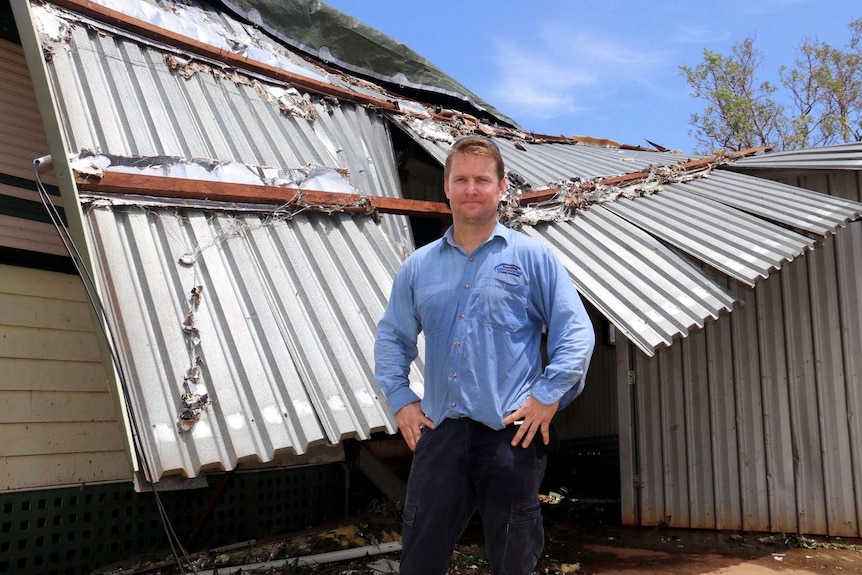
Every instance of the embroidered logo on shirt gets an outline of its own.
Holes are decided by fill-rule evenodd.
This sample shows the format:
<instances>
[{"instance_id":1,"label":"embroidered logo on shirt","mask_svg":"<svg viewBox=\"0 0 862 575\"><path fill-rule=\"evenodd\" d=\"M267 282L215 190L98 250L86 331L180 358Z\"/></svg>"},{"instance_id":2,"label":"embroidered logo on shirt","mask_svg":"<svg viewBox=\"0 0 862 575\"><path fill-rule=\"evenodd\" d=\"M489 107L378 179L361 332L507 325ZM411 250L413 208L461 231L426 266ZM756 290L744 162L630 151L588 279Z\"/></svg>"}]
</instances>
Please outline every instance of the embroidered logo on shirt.
<instances>
[{"instance_id":1,"label":"embroidered logo on shirt","mask_svg":"<svg viewBox=\"0 0 862 575\"><path fill-rule=\"evenodd\" d=\"M520 278L523 276L522 269L518 266L514 264L500 263L495 266L493 270L497 273L504 274L515 277Z\"/></svg>"}]
</instances>

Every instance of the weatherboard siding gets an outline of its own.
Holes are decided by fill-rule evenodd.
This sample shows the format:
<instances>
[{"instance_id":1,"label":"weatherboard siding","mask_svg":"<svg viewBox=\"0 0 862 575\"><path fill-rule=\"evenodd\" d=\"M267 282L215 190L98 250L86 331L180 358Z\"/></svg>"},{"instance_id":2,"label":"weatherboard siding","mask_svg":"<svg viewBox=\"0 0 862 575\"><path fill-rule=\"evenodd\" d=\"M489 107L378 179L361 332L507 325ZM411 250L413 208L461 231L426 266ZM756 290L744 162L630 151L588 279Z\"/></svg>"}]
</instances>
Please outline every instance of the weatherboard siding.
<instances>
[{"instance_id":1,"label":"weatherboard siding","mask_svg":"<svg viewBox=\"0 0 862 575\"><path fill-rule=\"evenodd\" d=\"M79 277L70 275L0 264L0 415L0 491L35 488L100 481L128 480L131 475L124 437L108 387L86 298Z\"/></svg>"},{"instance_id":2,"label":"weatherboard siding","mask_svg":"<svg viewBox=\"0 0 862 575\"><path fill-rule=\"evenodd\" d=\"M48 145L34 91L22 48L16 44L0 39L0 173L33 180L32 161L48 153Z\"/></svg>"},{"instance_id":3,"label":"weatherboard siding","mask_svg":"<svg viewBox=\"0 0 862 575\"><path fill-rule=\"evenodd\" d=\"M0 39L0 247L63 256L67 254L54 227L49 222L37 194L33 168L33 160L48 153L48 145L30 76L21 47L13 43ZM42 175L45 183L54 185L57 181L51 170L45 170ZM61 206L60 197L53 197L54 204Z\"/></svg>"}]
</instances>

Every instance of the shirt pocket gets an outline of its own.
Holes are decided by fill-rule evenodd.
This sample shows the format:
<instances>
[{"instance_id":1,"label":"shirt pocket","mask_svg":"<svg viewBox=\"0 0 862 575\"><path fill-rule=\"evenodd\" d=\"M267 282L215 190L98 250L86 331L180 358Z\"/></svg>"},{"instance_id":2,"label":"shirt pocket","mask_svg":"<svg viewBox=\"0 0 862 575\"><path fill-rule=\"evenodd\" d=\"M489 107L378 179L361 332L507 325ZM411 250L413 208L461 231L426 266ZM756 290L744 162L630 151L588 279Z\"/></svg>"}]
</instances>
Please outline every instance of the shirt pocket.
<instances>
[{"instance_id":1,"label":"shirt pocket","mask_svg":"<svg viewBox=\"0 0 862 575\"><path fill-rule=\"evenodd\" d=\"M446 326L446 318L451 317L452 311L451 307L452 301L451 290L447 282L418 287L416 294L416 306L418 319L426 336L440 331Z\"/></svg>"},{"instance_id":2,"label":"shirt pocket","mask_svg":"<svg viewBox=\"0 0 862 575\"><path fill-rule=\"evenodd\" d=\"M529 286L505 277L488 278L482 285L481 320L483 324L496 329L512 332L519 330L524 326L528 318Z\"/></svg>"}]
</instances>

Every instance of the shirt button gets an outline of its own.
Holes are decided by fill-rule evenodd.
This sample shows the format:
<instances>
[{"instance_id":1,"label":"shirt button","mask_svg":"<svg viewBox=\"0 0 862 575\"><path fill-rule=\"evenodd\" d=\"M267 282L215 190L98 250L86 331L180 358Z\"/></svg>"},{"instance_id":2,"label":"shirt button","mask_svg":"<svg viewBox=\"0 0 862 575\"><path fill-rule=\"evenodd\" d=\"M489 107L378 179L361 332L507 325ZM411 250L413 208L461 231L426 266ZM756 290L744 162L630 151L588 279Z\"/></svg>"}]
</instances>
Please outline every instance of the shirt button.
<instances>
[{"instance_id":1,"label":"shirt button","mask_svg":"<svg viewBox=\"0 0 862 575\"><path fill-rule=\"evenodd\" d=\"M465 317L465 313L463 312L462 312L459 314L460 318L464 318Z\"/></svg>"},{"instance_id":2,"label":"shirt button","mask_svg":"<svg viewBox=\"0 0 862 575\"><path fill-rule=\"evenodd\" d=\"M461 343L459 342L455 342L455 347L460 347L461 345Z\"/></svg>"},{"instance_id":3,"label":"shirt button","mask_svg":"<svg viewBox=\"0 0 862 575\"><path fill-rule=\"evenodd\" d=\"M469 259L469 262L473 262L474 260L473 256L472 258L471 256Z\"/></svg>"},{"instance_id":4,"label":"shirt button","mask_svg":"<svg viewBox=\"0 0 862 575\"><path fill-rule=\"evenodd\" d=\"M466 290L467 290L471 287L469 285L465 285L464 288Z\"/></svg>"},{"instance_id":5,"label":"shirt button","mask_svg":"<svg viewBox=\"0 0 862 575\"><path fill-rule=\"evenodd\" d=\"M453 372L452 376L453 378L457 378L457 372Z\"/></svg>"},{"instance_id":6,"label":"shirt button","mask_svg":"<svg viewBox=\"0 0 862 575\"><path fill-rule=\"evenodd\" d=\"M450 407L454 408L456 407L456 403L452 402L454 403L451 403Z\"/></svg>"}]
</instances>

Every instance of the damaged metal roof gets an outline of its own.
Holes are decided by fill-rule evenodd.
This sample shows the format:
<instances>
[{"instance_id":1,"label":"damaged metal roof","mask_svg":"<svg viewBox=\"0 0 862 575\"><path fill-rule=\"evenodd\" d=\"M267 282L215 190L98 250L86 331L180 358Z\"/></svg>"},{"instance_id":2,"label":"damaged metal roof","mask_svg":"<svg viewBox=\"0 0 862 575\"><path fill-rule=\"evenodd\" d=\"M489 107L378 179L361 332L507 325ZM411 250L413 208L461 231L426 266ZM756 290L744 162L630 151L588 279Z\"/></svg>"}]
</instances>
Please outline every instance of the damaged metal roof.
<instances>
[{"instance_id":1,"label":"damaged metal roof","mask_svg":"<svg viewBox=\"0 0 862 575\"><path fill-rule=\"evenodd\" d=\"M132 404L145 425L144 441L155 478L177 471L190 478L207 468L232 468L240 459L272 460L278 452L304 453L314 444L334 444L347 437L366 439L375 431L395 432L396 428L373 381L373 341L399 259L371 217L301 213L288 218L275 213L221 211L85 198L88 222L111 309L119 327L119 352L131 378Z\"/></svg>"},{"instance_id":2,"label":"damaged metal roof","mask_svg":"<svg viewBox=\"0 0 862 575\"><path fill-rule=\"evenodd\" d=\"M83 150L119 157L137 158L155 165L205 161L214 166L229 162L259 167L262 172L317 166L346 170L353 185L369 194L394 198L401 194L386 123L376 111L348 102L336 102L302 92L278 82L269 82L187 58L179 65L177 56L121 33L106 33L111 28L77 22L74 15L46 5L37 10L38 24L53 51L50 68L56 96L64 108L63 118L72 154ZM177 7L178 12L157 12L158 22L176 27L187 26L190 33L206 37L203 26L210 21L192 14L190 7ZM388 234L404 254L412 252L413 241L404 218L386 215L382 220ZM228 20L227 25L208 31L222 43L227 42L215 32L235 31L241 24ZM146 3L132 3L135 15L147 16Z\"/></svg>"},{"instance_id":3,"label":"damaged metal roof","mask_svg":"<svg viewBox=\"0 0 862 575\"><path fill-rule=\"evenodd\" d=\"M168 472L193 476L208 468L230 469L244 459L271 460L278 452L304 452L311 445L395 429L373 382L371 345L399 260L413 248L406 217L383 214L379 227L371 218L347 214L322 214L255 205L219 205L215 202L90 195L84 197L84 224L93 243L99 277L119 331L124 362L131 380L134 412L146 428L145 448L154 464L154 480ZM159 40L49 5L34 6L34 23L42 40L57 109L78 174L125 172L200 182L213 181L301 189L391 197L401 195L388 122L395 122L440 162L464 124L366 82L313 65L226 14L189 3L101 1L154 27L266 65L249 70ZM704 266L750 285L813 245L807 234L822 236L862 213L862 205L851 202L828 203L825 196L718 170L664 177L662 168L688 159L678 155L609 145L601 139L586 145L541 140L509 129L505 137L486 125L469 127L492 136L499 144L510 173L511 191L559 187L560 197L518 210L513 224L557 249L581 292L647 354L733 307L735 299ZM589 196L580 195L580 183L640 171L662 176L636 185L594 187ZM322 87L326 95L293 86L281 72ZM330 94L358 94L356 100Z\"/></svg>"},{"instance_id":4,"label":"damaged metal roof","mask_svg":"<svg viewBox=\"0 0 862 575\"><path fill-rule=\"evenodd\" d=\"M694 173L671 173L664 179L660 168L681 163L689 158L672 153L660 153L620 148L494 137L506 164L510 182L522 182L520 189L556 188L562 192L555 198L517 209L513 223L557 249L581 293L648 355L653 355L656 345L670 345L673 339L730 309L737 300L699 267L700 263L750 286L814 246L815 240L807 236L824 237L862 214L861 204L713 167ZM442 164L454 139L431 121L404 120L398 125ZM651 175L644 183L595 187L590 194L577 197L577 213L568 208L565 191L599 179L641 171ZM544 221L559 221L552 225L534 223Z\"/></svg>"},{"instance_id":5,"label":"damaged metal roof","mask_svg":"<svg viewBox=\"0 0 862 575\"><path fill-rule=\"evenodd\" d=\"M82 208L107 309L111 311L128 380L134 415L144 431L142 440L155 481L167 473L193 477L206 469L232 469L241 461L269 461L281 453L304 453L312 446L397 430L373 379L373 339L398 264L414 247L406 216L381 215L379 224L366 216L301 212L264 206L155 200L142 196L83 197ZM351 102L302 92L280 81L239 73L50 5L34 6L35 23L49 56L48 72L77 173L97 178L103 172L120 172L206 182L227 182L399 197L400 189L387 122L376 110ZM105 2L114 7L198 38L233 44L225 31L255 35L254 29L225 17L209 19L190 6ZM271 45L281 67L297 66L316 80L344 87L345 81ZM248 42L258 51L265 43L259 37Z\"/></svg>"},{"instance_id":6,"label":"damaged metal roof","mask_svg":"<svg viewBox=\"0 0 862 575\"><path fill-rule=\"evenodd\" d=\"M853 142L818 148L767 153L743 159L736 163L737 168L754 168L781 169L797 171L804 170L831 170L835 171L848 170L862 170L862 142Z\"/></svg>"},{"instance_id":7,"label":"damaged metal roof","mask_svg":"<svg viewBox=\"0 0 862 575\"><path fill-rule=\"evenodd\" d=\"M720 313L730 311L735 301L733 296L713 280L689 264L653 237L609 211L606 207L598 205L565 222L545 223L521 228L525 233L548 244L561 259L582 296L593 304L630 340L651 356L657 346L671 344L674 338L696 327L702 327L706 318L717 319Z\"/></svg>"}]
</instances>

